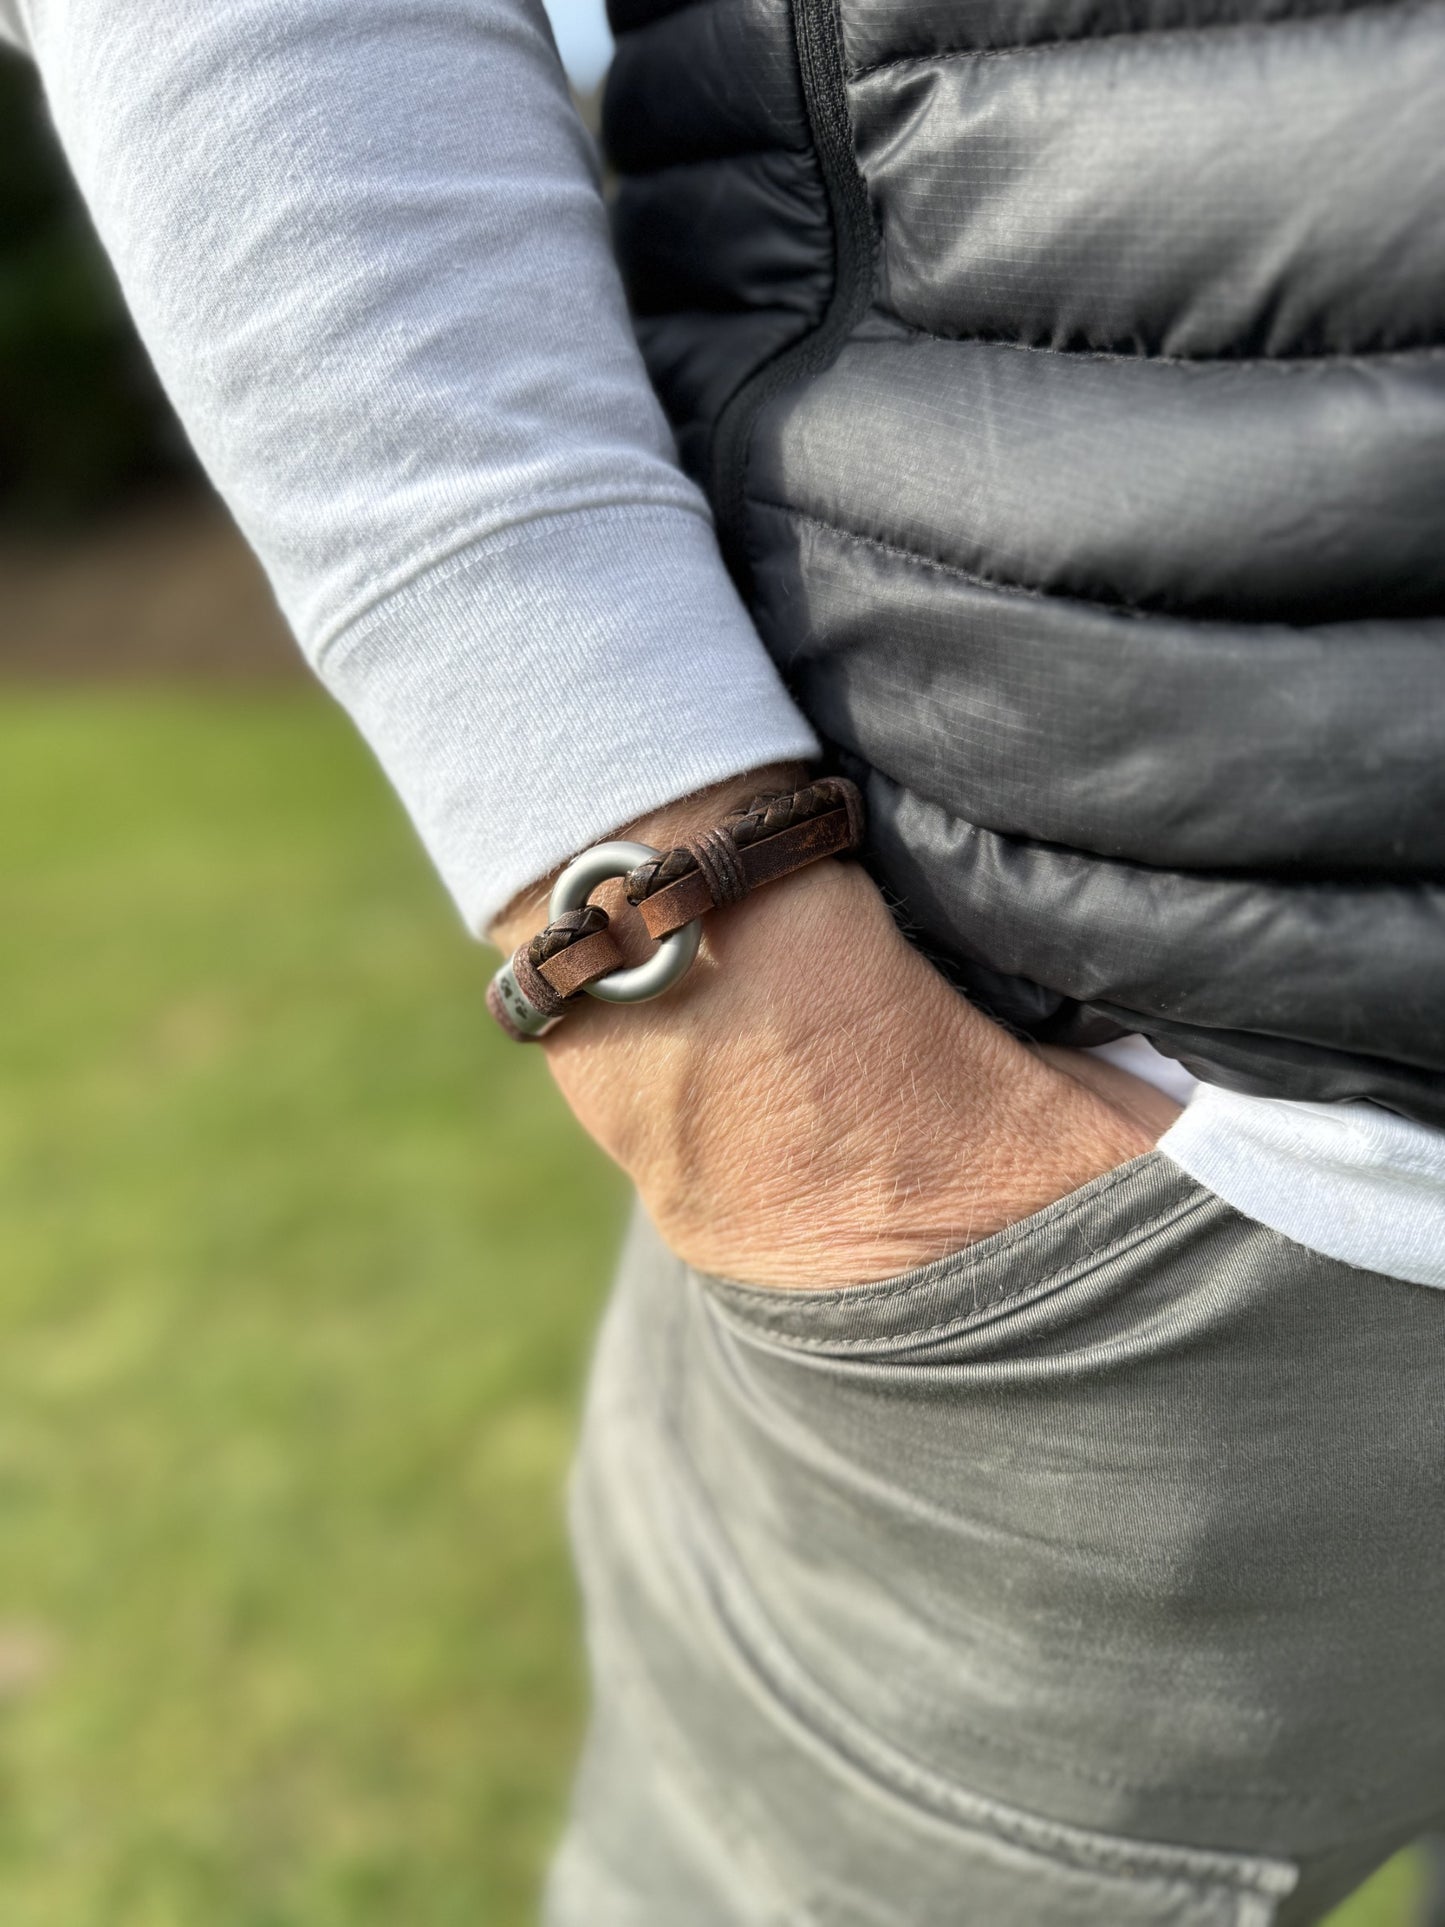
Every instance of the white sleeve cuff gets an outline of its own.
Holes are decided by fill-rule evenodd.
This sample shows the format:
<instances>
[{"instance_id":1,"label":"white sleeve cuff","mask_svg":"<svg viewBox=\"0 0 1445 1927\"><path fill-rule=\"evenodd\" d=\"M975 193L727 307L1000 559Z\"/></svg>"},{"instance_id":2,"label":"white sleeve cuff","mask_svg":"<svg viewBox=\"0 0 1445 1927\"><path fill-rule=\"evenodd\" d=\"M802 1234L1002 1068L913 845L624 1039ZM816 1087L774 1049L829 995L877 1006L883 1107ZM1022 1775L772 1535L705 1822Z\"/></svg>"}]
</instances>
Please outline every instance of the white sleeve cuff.
<instances>
[{"instance_id":1,"label":"white sleeve cuff","mask_svg":"<svg viewBox=\"0 0 1445 1927\"><path fill-rule=\"evenodd\" d=\"M755 766L817 755L817 740L786 692L722 564L711 527L696 511L641 503L555 515L514 526L455 554L373 607L323 651L318 672L369 741L472 930L482 934L514 895L584 847L655 807Z\"/></svg>"}]
</instances>

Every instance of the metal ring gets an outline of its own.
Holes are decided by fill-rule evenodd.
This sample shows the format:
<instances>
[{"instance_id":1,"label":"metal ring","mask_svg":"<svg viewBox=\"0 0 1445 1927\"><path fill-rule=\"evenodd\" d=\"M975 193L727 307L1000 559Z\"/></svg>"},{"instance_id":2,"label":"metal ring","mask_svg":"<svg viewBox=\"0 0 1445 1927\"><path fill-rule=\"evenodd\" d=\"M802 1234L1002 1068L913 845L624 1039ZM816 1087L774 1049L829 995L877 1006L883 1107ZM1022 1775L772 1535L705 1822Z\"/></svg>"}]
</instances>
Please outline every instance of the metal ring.
<instances>
[{"instance_id":1,"label":"metal ring","mask_svg":"<svg viewBox=\"0 0 1445 1927\"><path fill-rule=\"evenodd\" d=\"M656 952L642 964L614 972L585 986L586 994L610 1003L629 1004L650 1000L672 987L688 970L698 954L702 921L697 918L660 940ZM549 921L583 906L599 883L626 874L638 865L659 856L662 852L639 842L616 840L594 846L577 857L559 876L549 900Z\"/></svg>"}]
</instances>

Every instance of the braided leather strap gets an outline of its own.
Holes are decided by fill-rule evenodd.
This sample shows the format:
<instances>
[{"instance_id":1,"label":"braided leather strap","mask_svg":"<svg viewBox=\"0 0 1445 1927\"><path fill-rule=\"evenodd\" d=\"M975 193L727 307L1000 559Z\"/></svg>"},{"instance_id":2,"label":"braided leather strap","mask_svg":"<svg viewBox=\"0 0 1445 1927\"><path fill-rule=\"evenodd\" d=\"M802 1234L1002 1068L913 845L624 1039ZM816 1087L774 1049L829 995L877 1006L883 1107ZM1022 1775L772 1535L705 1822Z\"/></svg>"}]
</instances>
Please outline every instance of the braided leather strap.
<instances>
[{"instance_id":1,"label":"braided leather strap","mask_svg":"<svg viewBox=\"0 0 1445 1927\"><path fill-rule=\"evenodd\" d=\"M592 982L620 967L625 959L610 931L607 913L599 906L588 903L577 910L562 913L526 946L527 958L539 976L559 998L569 999Z\"/></svg>"},{"instance_id":2,"label":"braided leather strap","mask_svg":"<svg viewBox=\"0 0 1445 1927\"><path fill-rule=\"evenodd\" d=\"M638 910L650 936L658 940L705 912L739 900L753 890L827 856L844 854L858 846L863 832L863 804L856 786L847 779L829 776L795 792L763 794L710 830L632 871L627 878L627 898Z\"/></svg>"},{"instance_id":3,"label":"braided leather strap","mask_svg":"<svg viewBox=\"0 0 1445 1927\"><path fill-rule=\"evenodd\" d=\"M753 890L823 858L856 849L863 834L863 805L855 784L830 776L791 793L766 793L677 848L650 858L626 874L626 895L656 942L684 929L708 911L739 901ZM519 947L493 978L486 997L493 1016L516 1040L530 1041L545 1035L588 987L624 968L624 959L602 908L589 902L559 914L536 936ZM684 971L697 944L694 935L677 969ZM605 861L614 846L601 845L590 856ZM615 847L625 863L633 854L624 843ZM631 997L656 994L632 988ZM583 857L571 869L581 872Z\"/></svg>"}]
</instances>

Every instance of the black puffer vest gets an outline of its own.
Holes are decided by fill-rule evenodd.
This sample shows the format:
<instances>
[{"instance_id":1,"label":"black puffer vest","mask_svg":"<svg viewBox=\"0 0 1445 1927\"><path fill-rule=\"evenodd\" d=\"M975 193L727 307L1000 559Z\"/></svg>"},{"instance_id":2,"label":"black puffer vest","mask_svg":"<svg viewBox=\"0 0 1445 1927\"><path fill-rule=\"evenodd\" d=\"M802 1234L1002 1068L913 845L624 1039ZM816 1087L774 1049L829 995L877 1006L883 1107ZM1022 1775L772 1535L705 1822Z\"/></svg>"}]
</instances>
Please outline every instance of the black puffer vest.
<instances>
[{"instance_id":1,"label":"black puffer vest","mask_svg":"<svg viewBox=\"0 0 1445 1927\"><path fill-rule=\"evenodd\" d=\"M1310 0L612 0L618 40L604 137L620 177L615 231L646 357L766 640L802 705L870 795L873 865L921 942L984 1008L1035 1037L1085 1044L1136 1030L1207 1078L1241 1090L1318 1099L1370 1098L1408 1116L1445 1125L1445 5Z\"/></svg>"}]
</instances>

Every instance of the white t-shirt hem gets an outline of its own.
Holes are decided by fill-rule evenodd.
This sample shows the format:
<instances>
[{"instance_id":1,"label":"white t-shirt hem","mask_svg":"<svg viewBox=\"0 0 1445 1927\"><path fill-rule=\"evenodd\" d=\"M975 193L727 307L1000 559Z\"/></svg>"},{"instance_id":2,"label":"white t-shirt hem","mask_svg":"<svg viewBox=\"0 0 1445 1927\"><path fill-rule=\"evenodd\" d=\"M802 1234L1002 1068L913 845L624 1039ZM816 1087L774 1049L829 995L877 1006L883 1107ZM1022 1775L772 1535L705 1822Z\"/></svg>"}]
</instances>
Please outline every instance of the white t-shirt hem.
<instances>
[{"instance_id":1,"label":"white t-shirt hem","mask_svg":"<svg viewBox=\"0 0 1445 1927\"><path fill-rule=\"evenodd\" d=\"M1158 1150L1243 1214L1316 1251L1358 1268L1421 1285L1445 1289L1445 1133L1408 1121L1369 1103L1319 1104L1240 1095L1212 1085L1201 1085L1180 1118L1159 1142Z\"/></svg>"}]
</instances>

